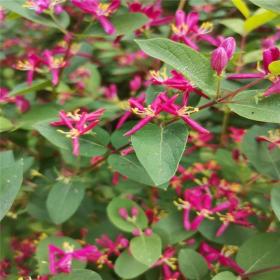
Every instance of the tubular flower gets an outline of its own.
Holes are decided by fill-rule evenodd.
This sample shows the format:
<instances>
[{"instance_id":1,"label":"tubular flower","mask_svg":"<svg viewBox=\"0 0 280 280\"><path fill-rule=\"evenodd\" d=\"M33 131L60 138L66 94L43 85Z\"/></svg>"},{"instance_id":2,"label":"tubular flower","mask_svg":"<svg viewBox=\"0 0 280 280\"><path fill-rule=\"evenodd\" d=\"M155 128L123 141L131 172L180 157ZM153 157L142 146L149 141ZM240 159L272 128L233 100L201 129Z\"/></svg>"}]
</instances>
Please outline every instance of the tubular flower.
<instances>
[{"instance_id":1,"label":"tubular flower","mask_svg":"<svg viewBox=\"0 0 280 280\"><path fill-rule=\"evenodd\" d=\"M129 7L129 11L133 13L142 13L148 17L149 19L148 23L146 23L142 28L143 30L148 29L153 26L159 26L168 23L172 20L173 16L162 17L162 13L163 13L161 6L161 0L159 0L155 1L155 3L148 5L145 6L137 0L134 1L129 3L128 2Z\"/></svg>"},{"instance_id":2,"label":"tubular flower","mask_svg":"<svg viewBox=\"0 0 280 280\"><path fill-rule=\"evenodd\" d=\"M230 37L223 40L218 48L213 51L211 57L211 66L217 73L219 77L223 71L232 57L235 51L236 45L235 39L232 37Z\"/></svg>"},{"instance_id":3,"label":"tubular flower","mask_svg":"<svg viewBox=\"0 0 280 280\"><path fill-rule=\"evenodd\" d=\"M202 40L206 41L217 47L218 41L211 36L207 34L212 31L213 24L206 22L199 26L199 17L198 13L194 12L187 14L181 10L177 10L175 17L175 23L171 25L173 33L171 38L176 41L182 41L193 49L198 50L199 48L195 41Z\"/></svg>"},{"instance_id":4,"label":"tubular flower","mask_svg":"<svg viewBox=\"0 0 280 280\"><path fill-rule=\"evenodd\" d=\"M63 273L67 273L71 272L72 262L74 260L82 261L86 262L92 255L97 255L98 251L97 247L92 245L88 245L81 249L74 250L73 246L66 242L63 244L64 250L55 246L51 244L49 246L49 269L51 274Z\"/></svg>"},{"instance_id":5,"label":"tubular flower","mask_svg":"<svg viewBox=\"0 0 280 280\"><path fill-rule=\"evenodd\" d=\"M24 7L28 8L29 9L36 10L34 11L38 14L40 14L46 11L46 10L50 10L52 12L56 12L54 13L59 14L64 11L61 4L65 2L67 0L28 0L24 3Z\"/></svg>"},{"instance_id":6,"label":"tubular flower","mask_svg":"<svg viewBox=\"0 0 280 280\"><path fill-rule=\"evenodd\" d=\"M150 122L155 118L158 117L161 112L164 112L180 118L189 126L195 130L201 133L208 133L208 131L193 120L188 116L191 114L198 111L197 109L192 107L186 106L187 99L183 100L182 106L178 106L175 101L179 95L174 95L173 97L169 98L165 92L161 92L154 100L151 104L146 107L144 107L143 103L139 103L136 99L133 98L129 99L130 106L132 112L142 117L142 119L132 129L125 133L125 136L129 136L133 134L139 130Z\"/></svg>"},{"instance_id":7,"label":"tubular flower","mask_svg":"<svg viewBox=\"0 0 280 280\"><path fill-rule=\"evenodd\" d=\"M59 75L60 69L65 67L66 65L66 63L62 57L56 58L58 57L55 57L53 52L48 50L43 53L44 58L45 58L44 62L47 66L49 69L52 75L52 81L53 85L57 85L59 81Z\"/></svg>"},{"instance_id":8,"label":"tubular flower","mask_svg":"<svg viewBox=\"0 0 280 280\"><path fill-rule=\"evenodd\" d=\"M223 266L232 268L233 270L239 274L242 274L244 271L233 259L229 257L232 254L236 251L234 247L224 248L221 252L218 250L212 247L205 242L202 242L200 246L199 251L204 257L208 264L208 266L211 270L213 267L213 263L219 262L218 263Z\"/></svg>"},{"instance_id":9,"label":"tubular flower","mask_svg":"<svg viewBox=\"0 0 280 280\"><path fill-rule=\"evenodd\" d=\"M29 110L30 106L30 104L28 100L23 96L18 95L20 96L11 97L10 98L8 89L4 88L0 88L0 103L11 103L15 104L17 108L18 108L21 113L23 113Z\"/></svg>"},{"instance_id":10,"label":"tubular flower","mask_svg":"<svg viewBox=\"0 0 280 280\"><path fill-rule=\"evenodd\" d=\"M60 120L51 123L52 126L64 126L68 127L71 131L65 131L59 130L59 132L63 133L67 137L72 139L73 149L73 153L76 157L80 154L79 141L79 137L87 133L91 130L99 123L99 119L103 113L105 109L100 109L96 111L91 113L87 113L85 112L79 113L79 109L73 113L66 113L63 111L59 112Z\"/></svg>"},{"instance_id":11,"label":"tubular flower","mask_svg":"<svg viewBox=\"0 0 280 280\"><path fill-rule=\"evenodd\" d=\"M115 28L112 23L108 20L108 17L118 9L120 5L121 1L119 0L112 0L111 3L103 3L99 0L72 0L72 3L86 13L90 14L101 24L103 28L106 33L111 35L115 33Z\"/></svg>"},{"instance_id":12,"label":"tubular flower","mask_svg":"<svg viewBox=\"0 0 280 280\"><path fill-rule=\"evenodd\" d=\"M276 62L277 63L279 64L280 56L280 52L279 48L275 47L273 47L263 51L263 53L262 68L258 69L260 73L250 73L232 74L228 75L228 79L262 79L267 79L271 81L272 85L268 88L264 94L264 96L269 96L275 94L280 94L280 73L278 69L275 70L273 66Z\"/></svg>"},{"instance_id":13,"label":"tubular flower","mask_svg":"<svg viewBox=\"0 0 280 280\"><path fill-rule=\"evenodd\" d=\"M27 71L27 82L30 86L31 85L33 80L34 74L36 72L36 68L40 65L41 61L41 60L36 54L32 53L29 53L27 59L25 60L21 60L16 63L15 67L17 70L26 71Z\"/></svg>"},{"instance_id":14,"label":"tubular flower","mask_svg":"<svg viewBox=\"0 0 280 280\"><path fill-rule=\"evenodd\" d=\"M275 129L277 130L272 130L268 131L268 136L259 136L255 139L259 142L267 142L269 143L268 147L270 151L271 150L277 147L280 148L280 129Z\"/></svg>"}]
</instances>

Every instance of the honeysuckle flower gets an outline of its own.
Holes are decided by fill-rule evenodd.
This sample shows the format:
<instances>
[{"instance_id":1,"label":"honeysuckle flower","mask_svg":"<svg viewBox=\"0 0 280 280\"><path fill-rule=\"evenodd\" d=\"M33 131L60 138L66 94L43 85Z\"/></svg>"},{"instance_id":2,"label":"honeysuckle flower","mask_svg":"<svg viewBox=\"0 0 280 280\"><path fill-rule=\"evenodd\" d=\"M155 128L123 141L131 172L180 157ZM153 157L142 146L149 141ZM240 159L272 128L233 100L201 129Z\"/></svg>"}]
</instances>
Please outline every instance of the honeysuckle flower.
<instances>
[{"instance_id":1,"label":"honeysuckle flower","mask_svg":"<svg viewBox=\"0 0 280 280\"><path fill-rule=\"evenodd\" d=\"M198 50L199 48L196 41L200 39L206 41L217 47L218 41L211 36L207 34L212 31L213 26L210 22L206 22L199 26L199 17L198 13L194 12L187 14L181 10L177 10L175 17L175 23L171 25L173 33L171 38L176 41L182 41L193 49Z\"/></svg>"},{"instance_id":2,"label":"honeysuckle flower","mask_svg":"<svg viewBox=\"0 0 280 280\"><path fill-rule=\"evenodd\" d=\"M91 15L101 24L103 28L106 33L111 35L115 33L115 28L112 23L108 20L108 17L118 9L122 1L118 0L113 0L109 3L104 3L99 0L72 0L72 3L79 8L85 12Z\"/></svg>"},{"instance_id":3,"label":"honeysuckle flower","mask_svg":"<svg viewBox=\"0 0 280 280\"><path fill-rule=\"evenodd\" d=\"M15 67L17 70L26 71L27 71L27 82L30 86L31 85L34 77L34 73L36 72L36 68L39 67L39 66L42 61L35 53L29 53L26 60L20 60L16 63Z\"/></svg>"},{"instance_id":4,"label":"honeysuckle flower","mask_svg":"<svg viewBox=\"0 0 280 280\"><path fill-rule=\"evenodd\" d=\"M221 252L218 250L212 247L208 244L206 242L202 242L199 248L199 251L205 259L207 261L209 269L213 269L213 263L218 263L223 266L232 268L233 270L239 274L241 274L245 271L229 256L236 252L236 248L228 246L229 247L224 247L224 248Z\"/></svg>"},{"instance_id":5,"label":"honeysuckle flower","mask_svg":"<svg viewBox=\"0 0 280 280\"><path fill-rule=\"evenodd\" d=\"M269 143L268 147L270 151L271 150L277 147L280 148L280 129L275 129L277 130L269 130L268 132L268 136L262 135L257 137L256 140L259 142L267 142Z\"/></svg>"},{"instance_id":6,"label":"honeysuckle flower","mask_svg":"<svg viewBox=\"0 0 280 280\"><path fill-rule=\"evenodd\" d=\"M243 207L243 209L236 209L225 214L222 214L218 213L218 215L221 222L222 220L222 225L221 225L216 233L217 238L218 237L222 235L228 227L229 227L230 223L238 224L244 226L249 227L252 225L248 222L247 218L253 214L252 209L248 207Z\"/></svg>"},{"instance_id":7,"label":"honeysuckle flower","mask_svg":"<svg viewBox=\"0 0 280 280\"><path fill-rule=\"evenodd\" d=\"M128 110L128 112L127 110L119 120L116 126L116 129L120 129L127 120L131 116L133 115L132 111ZM139 104L143 105L144 107L145 98L146 100L146 95L143 93L138 96L140 97L134 97L130 99L130 103L133 100Z\"/></svg>"},{"instance_id":8,"label":"honeysuckle flower","mask_svg":"<svg viewBox=\"0 0 280 280\"><path fill-rule=\"evenodd\" d=\"M120 56L117 58L119 65L131 65L137 60L141 60L148 57L142 50L141 50L131 53L124 54Z\"/></svg>"},{"instance_id":9,"label":"honeysuckle flower","mask_svg":"<svg viewBox=\"0 0 280 280\"><path fill-rule=\"evenodd\" d=\"M131 98L129 101L132 112L142 117L142 119L130 130L123 135L128 136L133 134L139 130L150 122L155 118L158 117L161 112L165 112L182 119L186 124L195 130L201 133L207 133L209 132L195 121L190 118L189 115L197 111L197 109L185 105L188 99L183 100L183 105L179 107L176 103L175 105L175 101L179 95L174 95L173 97L169 98L165 92L160 92L151 104L146 107L144 107L143 103L139 103L136 99Z\"/></svg>"},{"instance_id":10,"label":"honeysuckle flower","mask_svg":"<svg viewBox=\"0 0 280 280\"><path fill-rule=\"evenodd\" d=\"M227 78L232 80L239 79L267 79L271 81L272 85L268 88L264 94L264 96L269 96L275 94L280 94L280 73L278 72L274 72L271 67L272 63L280 60L280 52L279 48L275 47L273 47L263 51L263 53L262 68L258 67L259 73L246 73L234 74L230 74Z\"/></svg>"},{"instance_id":11,"label":"honeysuckle flower","mask_svg":"<svg viewBox=\"0 0 280 280\"><path fill-rule=\"evenodd\" d=\"M72 261L75 260L86 262L91 255L95 255L99 252L96 246L90 245L88 245L81 249L76 249L68 243L64 242L66 243L63 244L64 250L52 244L48 245L49 251L49 267L50 273L54 275L58 273L67 273L71 272L72 266Z\"/></svg>"},{"instance_id":12,"label":"honeysuckle flower","mask_svg":"<svg viewBox=\"0 0 280 280\"><path fill-rule=\"evenodd\" d=\"M214 219L213 214L226 210L230 207L230 202L226 201L220 203L216 205L213 205L213 198L206 186L202 186L189 189L185 190L184 195L184 200L179 199L179 203L175 202L175 204L179 209L183 209L183 223L186 230L197 230L197 229L205 218ZM190 220L190 216L191 210L196 211L196 216L193 221Z\"/></svg>"},{"instance_id":13,"label":"honeysuckle flower","mask_svg":"<svg viewBox=\"0 0 280 280\"><path fill-rule=\"evenodd\" d=\"M120 250L127 248L129 244L129 241L121 235L118 235L115 240L115 241L112 240L105 234L100 237L101 238L96 239L96 243L101 246L108 256L113 255L117 256L120 254Z\"/></svg>"},{"instance_id":14,"label":"honeysuckle flower","mask_svg":"<svg viewBox=\"0 0 280 280\"><path fill-rule=\"evenodd\" d=\"M236 44L235 39L232 37L228 37L222 41L218 48L217 48L212 52L211 59L211 64L212 68L216 71L218 76L220 76L223 71L232 57L234 52L235 52Z\"/></svg>"},{"instance_id":15,"label":"honeysuckle flower","mask_svg":"<svg viewBox=\"0 0 280 280\"><path fill-rule=\"evenodd\" d=\"M234 127L230 127L229 129L230 133L230 136L233 141L237 143L241 143L246 132L246 130L244 129Z\"/></svg>"},{"instance_id":16,"label":"honeysuckle flower","mask_svg":"<svg viewBox=\"0 0 280 280\"><path fill-rule=\"evenodd\" d=\"M30 104L28 100L23 96L17 95L19 96L11 97L10 98L9 93L8 89L4 88L0 88L0 103L14 103L21 113L23 113L29 110L30 108Z\"/></svg>"},{"instance_id":17,"label":"honeysuckle flower","mask_svg":"<svg viewBox=\"0 0 280 280\"><path fill-rule=\"evenodd\" d=\"M59 121L51 122L52 127L53 126L65 126L71 130L69 131L65 131L59 130L59 132L63 133L67 137L72 139L73 151L74 156L78 156L80 152L79 145L79 137L87 133L95 127L99 122L100 117L101 117L104 112L104 109L98 109L98 110L90 113L84 112L78 112L81 110L78 110L73 113L67 113L63 111L59 112L60 119Z\"/></svg>"},{"instance_id":18,"label":"honeysuckle flower","mask_svg":"<svg viewBox=\"0 0 280 280\"><path fill-rule=\"evenodd\" d=\"M111 85L102 88L102 92L104 96L107 100L115 101L118 100L117 88L116 84L109 84Z\"/></svg>"},{"instance_id":19,"label":"honeysuckle flower","mask_svg":"<svg viewBox=\"0 0 280 280\"><path fill-rule=\"evenodd\" d=\"M132 93L134 93L138 91L141 87L142 83L142 80L140 75L135 75L131 81L129 83L130 91L131 89Z\"/></svg>"},{"instance_id":20,"label":"honeysuckle flower","mask_svg":"<svg viewBox=\"0 0 280 280\"><path fill-rule=\"evenodd\" d=\"M65 67L66 66L66 62L63 57L55 57L54 53L51 51L47 50L43 52L44 62L46 64L50 71L52 75L52 83L53 85L57 85L59 81L59 77L60 69Z\"/></svg>"},{"instance_id":21,"label":"honeysuckle flower","mask_svg":"<svg viewBox=\"0 0 280 280\"><path fill-rule=\"evenodd\" d=\"M36 13L40 14L48 10L57 14L59 14L63 12L63 8L61 4L65 2L67 0L28 0L24 3L24 7L28 8L29 9L35 10Z\"/></svg>"},{"instance_id":22,"label":"honeysuckle flower","mask_svg":"<svg viewBox=\"0 0 280 280\"><path fill-rule=\"evenodd\" d=\"M139 1L137 0L132 1L134 2L128 2L129 11L133 13L142 13L146 15L149 19L148 23L147 23L141 28L144 30L154 26L159 26L168 23L172 20L173 17L171 16L162 17L162 13L163 13L161 6L161 0L156 0L155 3L150 4L146 5L146 6Z\"/></svg>"}]
</instances>

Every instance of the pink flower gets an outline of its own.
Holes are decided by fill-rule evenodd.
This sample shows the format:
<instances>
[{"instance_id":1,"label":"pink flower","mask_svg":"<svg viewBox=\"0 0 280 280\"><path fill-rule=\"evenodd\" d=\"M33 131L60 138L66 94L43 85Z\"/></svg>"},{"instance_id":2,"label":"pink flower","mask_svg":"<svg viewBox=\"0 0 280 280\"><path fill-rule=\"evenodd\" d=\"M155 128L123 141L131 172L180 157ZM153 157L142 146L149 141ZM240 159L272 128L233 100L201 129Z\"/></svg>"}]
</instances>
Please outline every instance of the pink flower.
<instances>
[{"instance_id":1,"label":"pink flower","mask_svg":"<svg viewBox=\"0 0 280 280\"><path fill-rule=\"evenodd\" d=\"M217 73L219 77L223 71L232 57L236 47L236 45L235 41L233 37L229 37L229 38L223 40L218 48L213 51L211 57L211 66Z\"/></svg>"},{"instance_id":2,"label":"pink flower","mask_svg":"<svg viewBox=\"0 0 280 280\"><path fill-rule=\"evenodd\" d=\"M244 270L232 259L228 256L227 256L222 252L221 252L207 244L206 242L202 242L200 246L199 251L204 257L207 262L210 269L213 268L212 265L213 263L217 262L221 265L223 266L232 268L233 270L239 274L245 273L244 272Z\"/></svg>"},{"instance_id":3,"label":"pink flower","mask_svg":"<svg viewBox=\"0 0 280 280\"><path fill-rule=\"evenodd\" d=\"M142 80L140 75L135 75L131 81L129 83L130 90L134 93L140 89L141 88Z\"/></svg>"},{"instance_id":4,"label":"pink flower","mask_svg":"<svg viewBox=\"0 0 280 280\"><path fill-rule=\"evenodd\" d=\"M230 136L236 143L238 143L242 142L244 136L246 132L246 131L247 130L238 128L232 127L229 128L229 129L231 133Z\"/></svg>"},{"instance_id":5,"label":"pink flower","mask_svg":"<svg viewBox=\"0 0 280 280\"><path fill-rule=\"evenodd\" d=\"M73 153L76 157L80 154L79 147L79 137L87 133L91 130L99 123L99 119L102 115L104 111L104 109L99 109L96 111L91 113L87 113L85 112L79 113L79 110L75 111L74 114L70 113L66 113L63 111L59 112L60 120L51 123L52 126L65 126L67 127L71 130L67 132L60 130L58 131L62 133L67 135L65 136L72 139L73 149Z\"/></svg>"},{"instance_id":6,"label":"pink flower","mask_svg":"<svg viewBox=\"0 0 280 280\"><path fill-rule=\"evenodd\" d=\"M103 3L99 0L72 0L72 3L86 13L91 14L95 19L99 21L103 28L106 33L111 35L115 33L115 28L112 23L108 20L108 16L109 16L118 9L122 1L118 0L112 0L111 3Z\"/></svg>"},{"instance_id":7,"label":"pink flower","mask_svg":"<svg viewBox=\"0 0 280 280\"><path fill-rule=\"evenodd\" d=\"M37 68L40 64L43 61L34 53L29 53L26 60L21 60L16 63L15 67L17 70L26 71L27 71L27 82L30 86L32 84L33 78Z\"/></svg>"},{"instance_id":8,"label":"pink flower","mask_svg":"<svg viewBox=\"0 0 280 280\"><path fill-rule=\"evenodd\" d=\"M4 88L0 88L0 103L14 103L21 113L23 113L29 110L30 108L30 104L28 100L23 96L10 97L8 89Z\"/></svg>"},{"instance_id":9,"label":"pink flower","mask_svg":"<svg viewBox=\"0 0 280 280\"><path fill-rule=\"evenodd\" d=\"M108 256L112 255L112 254L116 256L120 255L120 250L128 247L129 243L129 241L121 235L119 235L117 236L115 241L111 240L108 236L104 234L100 238L96 239L96 243L101 246L102 246Z\"/></svg>"},{"instance_id":10,"label":"pink flower","mask_svg":"<svg viewBox=\"0 0 280 280\"><path fill-rule=\"evenodd\" d=\"M125 136L129 136L133 134L139 130L150 122L155 118L158 117L161 112L165 112L177 117L181 118L187 125L201 133L208 133L208 131L188 116L192 113L197 112L197 109L191 107L185 106L189 98L184 99L181 107L174 103L178 96L179 95L174 95L173 97L169 98L165 92L160 92L151 104L146 107L141 103L139 103L137 99L131 98L129 101L132 112L142 117L142 118L132 129L125 133Z\"/></svg>"},{"instance_id":11,"label":"pink flower","mask_svg":"<svg viewBox=\"0 0 280 280\"><path fill-rule=\"evenodd\" d=\"M59 14L63 12L63 9L61 4L67 0L27 0L24 5L24 7L34 10L38 14L40 14L46 11L46 10L50 10L52 13L53 11L57 14Z\"/></svg>"},{"instance_id":12,"label":"pink flower","mask_svg":"<svg viewBox=\"0 0 280 280\"><path fill-rule=\"evenodd\" d=\"M202 92L194 86L180 73L175 70L172 70L171 73L172 77L168 77L166 73L166 69L162 69L164 70L160 72L158 71L150 71L151 77L151 82L156 85L163 85L170 88L176 89L182 91L186 93L194 92L208 99L209 97L207 96Z\"/></svg>"},{"instance_id":13,"label":"pink flower","mask_svg":"<svg viewBox=\"0 0 280 280\"><path fill-rule=\"evenodd\" d=\"M149 19L148 23L143 26L142 29L148 29L153 26L159 26L168 23L172 20L173 16L162 17L162 13L163 13L161 6L161 0L156 0L155 3L144 6L144 4L143 4L137 0L132 1L134 2L128 4L129 6L129 11L133 13L142 13L146 15Z\"/></svg>"},{"instance_id":14,"label":"pink flower","mask_svg":"<svg viewBox=\"0 0 280 280\"><path fill-rule=\"evenodd\" d=\"M59 81L59 75L60 69L65 67L66 65L66 63L62 57L60 57L58 58L54 56L54 52L52 51L46 50L45 52L44 50L43 57L45 58L44 63L46 64L50 71L52 75L52 81L53 85L57 85Z\"/></svg>"},{"instance_id":15,"label":"pink flower","mask_svg":"<svg viewBox=\"0 0 280 280\"><path fill-rule=\"evenodd\" d=\"M93 256L99 253L99 252L96 246L88 245L81 249L74 250L73 246L67 243L64 243L65 250L63 250L51 244L49 246L49 267L50 273L54 275L55 274L60 273L62 272L67 273L71 272L72 262L74 260L82 261L85 262L87 261L89 257Z\"/></svg>"},{"instance_id":16,"label":"pink flower","mask_svg":"<svg viewBox=\"0 0 280 280\"><path fill-rule=\"evenodd\" d=\"M259 142L265 142L269 143L268 147L270 151L271 150L277 147L280 148L280 129L275 129L277 130L272 130L268 131L268 136L262 135L263 136L259 136L255 139Z\"/></svg>"},{"instance_id":17,"label":"pink flower","mask_svg":"<svg viewBox=\"0 0 280 280\"><path fill-rule=\"evenodd\" d=\"M280 51L277 47L273 47L263 51L263 65L262 69L259 70L259 73L250 73L232 74L228 75L228 79L255 79L253 78L260 79L266 79L271 80L272 84L267 90L264 94L264 96L269 96L273 94L279 94L280 92L280 75L271 73L270 69L269 68L270 64L280 59Z\"/></svg>"},{"instance_id":18,"label":"pink flower","mask_svg":"<svg viewBox=\"0 0 280 280\"><path fill-rule=\"evenodd\" d=\"M103 88L103 94L106 99L111 100L116 100L118 99L117 88L116 84L111 84L108 86Z\"/></svg>"},{"instance_id":19,"label":"pink flower","mask_svg":"<svg viewBox=\"0 0 280 280\"><path fill-rule=\"evenodd\" d=\"M175 24L172 25L173 34L171 38L176 41L182 41L193 49L198 50L199 48L195 41L200 39L206 41L217 47L218 41L211 36L207 34L212 30L212 24L208 22L204 23L199 27L198 22L199 24L199 17L198 13L194 12L187 14L181 10L177 10L175 17Z\"/></svg>"}]
</instances>

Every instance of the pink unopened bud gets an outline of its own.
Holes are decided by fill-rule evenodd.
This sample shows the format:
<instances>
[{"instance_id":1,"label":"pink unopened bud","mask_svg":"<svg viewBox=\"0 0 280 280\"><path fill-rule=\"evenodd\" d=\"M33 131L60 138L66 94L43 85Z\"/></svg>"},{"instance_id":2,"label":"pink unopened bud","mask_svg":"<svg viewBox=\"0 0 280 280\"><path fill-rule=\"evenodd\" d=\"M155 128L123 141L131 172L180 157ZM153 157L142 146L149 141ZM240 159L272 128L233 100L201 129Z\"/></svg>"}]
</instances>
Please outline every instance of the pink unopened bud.
<instances>
[{"instance_id":1,"label":"pink unopened bud","mask_svg":"<svg viewBox=\"0 0 280 280\"><path fill-rule=\"evenodd\" d=\"M229 37L222 41L222 42L220 46L221 47L225 49L223 50L225 50L227 54L228 60L230 60L233 55L233 54L235 51L236 47L236 43L234 38L233 37Z\"/></svg>"},{"instance_id":2,"label":"pink unopened bud","mask_svg":"<svg viewBox=\"0 0 280 280\"><path fill-rule=\"evenodd\" d=\"M126 209L124 208L119 208L118 212L120 217L121 217L126 220L128 219L128 214Z\"/></svg>"},{"instance_id":3,"label":"pink unopened bud","mask_svg":"<svg viewBox=\"0 0 280 280\"><path fill-rule=\"evenodd\" d=\"M145 231L145 235L147 236L151 236L153 233L152 229L151 228L147 228Z\"/></svg>"},{"instance_id":4,"label":"pink unopened bud","mask_svg":"<svg viewBox=\"0 0 280 280\"><path fill-rule=\"evenodd\" d=\"M131 216L134 217L138 216L139 212L138 208L134 207L132 207L131 210Z\"/></svg>"},{"instance_id":5,"label":"pink unopened bud","mask_svg":"<svg viewBox=\"0 0 280 280\"><path fill-rule=\"evenodd\" d=\"M134 230L133 228L132 234L135 236L140 236L141 234L141 233L140 229L136 228Z\"/></svg>"},{"instance_id":6,"label":"pink unopened bud","mask_svg":"<svg viewBox=\"0 0 280 280\"><path fill-rule=\"evenodd\" d=\"M228 57L226 50L222 47L219 47L213 51L211 57L211 64L212 68L216 71L219 76L220 76L222 72L226 66L229 60Z\"/></svg>"}]
</instances>

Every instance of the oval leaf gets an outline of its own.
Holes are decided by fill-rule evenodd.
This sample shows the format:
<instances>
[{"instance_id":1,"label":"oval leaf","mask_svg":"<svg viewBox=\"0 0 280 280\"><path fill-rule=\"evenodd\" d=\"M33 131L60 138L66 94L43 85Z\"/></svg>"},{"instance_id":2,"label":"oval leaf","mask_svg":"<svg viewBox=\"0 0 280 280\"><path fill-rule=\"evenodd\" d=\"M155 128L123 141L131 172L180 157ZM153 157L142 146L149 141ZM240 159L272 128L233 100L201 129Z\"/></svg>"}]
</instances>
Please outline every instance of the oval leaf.
<instances>
[{"instance_id":1,"label":"oval leaf","mask_svg":"<svg viewBox=\"0 0 280 280\"><path fill-rule=\"evenodd\" d=\"M206 262L202 256L198 253L195 251L191 249L181 249L179 253L178 259L180 271L184 274L183 275L189 279L194 279L198 280L203 279L203 278L208 272L208 267Z\"/></svg>"},{"instance_id":2,"label":"oval leaf","mask_svg":"<svg viewBox=\"0 0 280 280\"><path fill-rule=\"evenodd\" d=\"M76 211L80 205L82 200L84 196L85 188L78 182L73 182L67 183L59 182L54 185L49 193L47 200L47 207L49 215L52 221L56 224L60 224L64 222L70 218Z\"/></svg>"},{"instance_id":3,"label":"oval leaf","mask_svg":"<svg viewBox=\"0 0 280 280\"><path fill-rule=\"evenodd\" d=\"M114 268L115 273L120 277L126 279L131 279L136 277L140 275L150 268L146 265L141 263L136 260L126 251L124 251L117 259Z\"/></svg>"},{"instance_id":4,"label":"oval leaf","mask_svg":"<svg viewBox=\"0 0 280 280\"><path fill-rule=\"evenodd\" d=\"M228 271L224 271L224 272L219 273L213 278L210 280L237 280L237 278L233 273Z\"/></svg>"},{"instance_id":5,"label":"oval leaf","mask_svg":"<svg viewBox=\"0 0 280 280\"><path fill-rule=\"evenodd\" d=\"M143 210L134 202L130 200L126 199L118 198L114 198L109 204L107 208L107 213L110 220L115 226L122 230L127 232L131 232L137 227L141 229L145 229L148 225L148 221L146 216ZM134 222L133 223L125 220L119 215L119 209L121 208L125 208L130 216L131 207L136 207L138 210L138 214Z\"/></svg>"},{"instance_id":6,"label":"oval leaf","mask_svg":"<svg viewBox=\"0 0 280 280\"><path fill-rule=\"evenodd\" d=\"M210 65L210 60L205 57L200 53L185 45L180 43L177 43L168 39L162 38L154 38L156 39L140 40L135 40L141 49L149 55L162 61L168 64L173 67L177 70L182 73L192 82L204 92L210 96L215 96L216 92L216 85L215 74Z\"/></svg>"},{"instance_id":7,"label":"oval leaf","mask_svg":"<svg viewBox=\"0 0 280 280\"><path fill-rule=\"evenodd\" d=\"M263 269L266 269L280 264L280 256L279 252L280 248L280 237L278 233L265 233L253 237L243 244L240 248L237 255L237 262L245 271L245 273L248 273ZM274 280L279 278L279 270L265 272L255 276L250 277L250 279L255 280L255 279Z\"/></svg>"},{"instance_id":8,"label":"oval leaf","mask_svg":"<svg viewBox=\"0 0 280 280\"><path fill-rule=\"evenodd\" d=\"M137 157L153 181L156 186L160 185L166 182L175 174L186 145L188 133L187 127L183 124L179 123L175 123L165 127L159 127L155 124L151 124L146 126L132 136L132 144Z\"/></svg>"},{"instance_id":9,"label":"oval leaf","mask_svg":"<svg viewBox=\"0 0 280 280\"><path fill-rule=\"evenodd\" d=\"M160 237L156 234L152 234L154 235L148 236L143 235L136 237L134 237L130 242L130 249L131 253L136 260L145 265L150 266L156 262L159 258L161 255L162 247L162 243Z\"/></svg>"},{"instance_id":10,"label":"oval leaf","mask_svg":"<svg viewBox=\"0 0 280 280\"><path fill-rule=\"evenodd\" d=\"M276 95L268 97L263 98L262 100L258 100L258 95L264 91L258 90L248 90L250 91L245 91L237 95L232 101L229 105L230 109L237 114L241 116L252 120L266 122L276 123L280 123L280 116L279 112L280 100L280 96Z\"/></svg>"}]
</instances>

